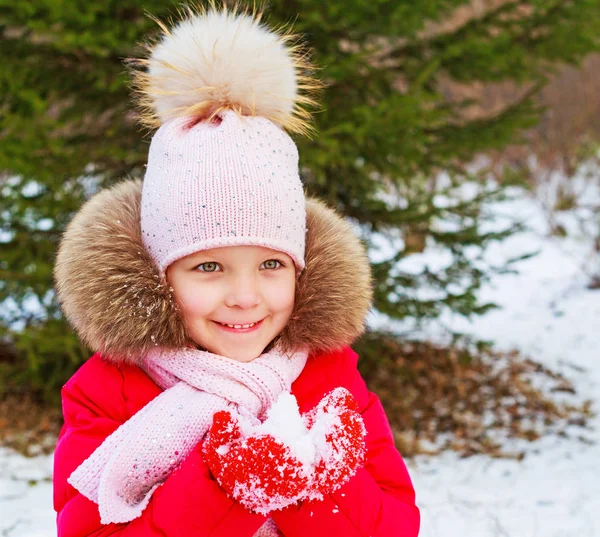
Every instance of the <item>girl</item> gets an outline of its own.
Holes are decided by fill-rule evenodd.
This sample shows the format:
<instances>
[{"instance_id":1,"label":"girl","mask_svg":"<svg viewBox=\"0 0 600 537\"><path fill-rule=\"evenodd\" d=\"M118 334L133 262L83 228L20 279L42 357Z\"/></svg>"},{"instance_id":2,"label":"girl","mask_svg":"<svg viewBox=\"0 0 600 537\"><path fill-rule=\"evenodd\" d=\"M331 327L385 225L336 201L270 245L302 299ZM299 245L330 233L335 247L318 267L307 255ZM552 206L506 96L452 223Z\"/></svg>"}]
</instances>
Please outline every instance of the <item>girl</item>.
<instances>
[{"instance_id":1,"label":"girl","mask_svg":"<svg viewBox=\"0 0 600 537\"><path fill-rule=\"evenodd\" d=\"M151 143L144 182L126 181L93 197L74 218L62 239L55 270L57 292L66 315L84 341L96 352L62 388L64 423L55 453L54 498L59 536L267 536L306 537L344 536L413 537L418 533L419 515L411 482L378 398L368 391L357 369L357 356L348 346L361 334L371 298L369 263L362 246L346 222L316 200L305 200L299 176L297 147L285 131L307 132L308 113L301 106L312 103L309 94L318 84L301 73L308 67L298 46L288 46L290 35L273 33L261 24L257 15L215 9L193 13L163 34L136 78L147 125L160 125Z\"/></svg>"}]
</instances>

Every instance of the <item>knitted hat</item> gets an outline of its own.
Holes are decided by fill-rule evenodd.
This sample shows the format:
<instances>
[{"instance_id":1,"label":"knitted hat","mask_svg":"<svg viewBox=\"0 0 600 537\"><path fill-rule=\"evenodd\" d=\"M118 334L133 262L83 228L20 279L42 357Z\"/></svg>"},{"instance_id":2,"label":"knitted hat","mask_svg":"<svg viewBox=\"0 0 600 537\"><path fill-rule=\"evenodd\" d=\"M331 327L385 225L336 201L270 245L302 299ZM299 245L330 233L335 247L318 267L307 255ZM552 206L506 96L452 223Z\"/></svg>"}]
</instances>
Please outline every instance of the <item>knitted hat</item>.
<instances>
[{"instance_id":1,"label":"knitted hat","mask_svg":"<svg viewBox=\"0 0 600 537\"><path fill-rule=\"evenodd\" d=\"M289 45L292 35L274 33L261 24L260 15L213 9L192 13L170 30L162 24L163 36L150 50L149 58L137 63L147 66L146 72L136 72L135 79L144 109L143 122L151 126L160 125L151 142L142 195L141 227L144 244L163 275L170 263L195 252L216 247L240 245L259 245L287 253L293 260L298 271L304 268L305 230L305 198L298 170L298 153L294 142L284 130L307 133L310 115L301 105L314 104L309 95L299 95L298 90L312 91L318 87L317 82L300 74L308 65L298 45Z\"/></svg>"}]
</instances>

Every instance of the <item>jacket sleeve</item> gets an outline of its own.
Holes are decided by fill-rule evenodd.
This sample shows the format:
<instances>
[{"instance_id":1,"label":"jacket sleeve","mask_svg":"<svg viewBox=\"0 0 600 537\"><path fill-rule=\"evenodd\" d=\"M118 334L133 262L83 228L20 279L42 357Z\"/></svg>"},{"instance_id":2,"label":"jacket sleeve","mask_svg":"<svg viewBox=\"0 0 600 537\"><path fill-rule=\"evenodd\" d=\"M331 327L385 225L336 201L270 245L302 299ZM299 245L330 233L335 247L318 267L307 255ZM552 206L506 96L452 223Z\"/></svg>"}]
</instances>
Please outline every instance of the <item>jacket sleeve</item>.
<instances>
[{"instance_id":1,"label":"jacket sleeve","mask_svg":"<svg viewBox=\"0 0 600 537\"><path fill-rule=\"evenodd\" d=\"M55 451L54 497L59 537L102 537L106 536L133 537L181 537L186 536L205 537L252 537L265 521L265 517L251 513L237 503L229 499L210 474L203 460L199 445L187 458L165 481L155 492L149 504L141 516L128 523L102 525L97 505L85 497L67 483L67 479L75 468L84 460L128 417L120 386L102 399L102 406L93 397L94 390L81 390L76 384L67 384L63 389L63 410L65 422ZM111 401L112 409L106 409L105 400Z\"/></svg>"},{"instance_id":2,"label":"jacket sleeve","mask_svg":"<svg viewBox=\"0 0 600 537\"><path fill-rule=\"evenodd\" d=\"M405 463L395 446L391 429L383 408L377 396L369 391L356 366L357 356L349 347L345 352L345 360L353 362L352 372L345 376L341 385L349 389L358 402L367 430L367 462L349 482L336 492L325 497L324 501L310 501L272 514L275 522L286 537L330 537L335 534L347 537L416 537L419 531L420 515L415 503L415 493Z\"/></svg>"}]
</instances>

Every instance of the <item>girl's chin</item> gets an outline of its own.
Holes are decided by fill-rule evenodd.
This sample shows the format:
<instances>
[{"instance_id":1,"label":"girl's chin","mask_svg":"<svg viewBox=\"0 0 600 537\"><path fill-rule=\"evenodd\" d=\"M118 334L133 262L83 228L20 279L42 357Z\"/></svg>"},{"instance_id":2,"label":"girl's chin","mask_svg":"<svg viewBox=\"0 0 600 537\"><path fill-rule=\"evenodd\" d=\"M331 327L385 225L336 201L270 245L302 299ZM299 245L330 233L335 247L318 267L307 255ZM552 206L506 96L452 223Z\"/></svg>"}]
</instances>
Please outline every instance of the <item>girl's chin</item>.
<instances>
[{"instance_id":1,"label":"girl's chin","mask_svg":"<svg viewBox=\"0 0 600 537\"><path fill-rule=\"evenodd\" d=\"M248 363L252 361L258 357L262 354L262 352L249 354L249 353L241 355L235 352L230 352L226 349L221 349L217 352L214 353L242 363Z\"/></svg>"},{"instance_id":2,"label":"girl's chin","mask_svg":"<svg viewBox=\"0 0 600 537\"><path fill-rule=\"evenodd\" d=\"M244 345L244 352L240 354L240 346L238 345L233 346L227 345L207 345L200 343L199 346L200 347L211 353L244 363L250 362L252 361L261 355L266 347L259 346L258 348L251 348L247 345Z\"/></svg>"}]
</instances>

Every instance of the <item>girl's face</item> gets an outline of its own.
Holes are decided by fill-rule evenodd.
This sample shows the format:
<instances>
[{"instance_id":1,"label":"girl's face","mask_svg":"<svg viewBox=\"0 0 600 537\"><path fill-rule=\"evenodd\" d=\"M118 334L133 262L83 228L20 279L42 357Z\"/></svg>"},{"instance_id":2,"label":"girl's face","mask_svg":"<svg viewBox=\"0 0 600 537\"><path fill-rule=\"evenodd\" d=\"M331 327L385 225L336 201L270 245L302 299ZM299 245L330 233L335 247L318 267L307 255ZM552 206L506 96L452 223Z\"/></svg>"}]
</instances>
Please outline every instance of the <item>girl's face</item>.
<instances>
[{"instance_id":1,"label":"girl's face","mask_svg":"<svg viewBox=\"0 0 600 537\"><path fill-rule=\"evenodd\" d=\"M169 266L166 275L182 314L188 333L197 345L213 353L247 363L258 357L272 340L283 330L291 315L294 303L296 275L294 263L287 254L259 246L230 246L201 251L178 260Z\"/></svg>"}]
</instances>

